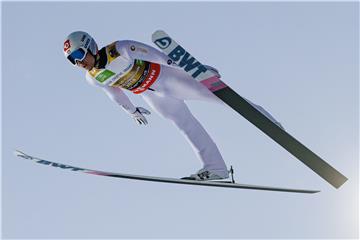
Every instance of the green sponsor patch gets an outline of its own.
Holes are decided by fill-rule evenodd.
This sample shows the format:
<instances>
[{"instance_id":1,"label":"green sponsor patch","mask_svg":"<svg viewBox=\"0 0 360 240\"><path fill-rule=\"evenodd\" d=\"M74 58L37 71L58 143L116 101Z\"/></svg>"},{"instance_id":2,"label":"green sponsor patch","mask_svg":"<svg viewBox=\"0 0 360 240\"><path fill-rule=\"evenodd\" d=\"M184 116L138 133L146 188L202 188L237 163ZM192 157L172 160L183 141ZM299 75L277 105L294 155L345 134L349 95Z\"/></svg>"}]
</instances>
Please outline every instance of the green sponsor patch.
<instances>
[{"instance_id":1,"label":"green sponsor patch","mask_svg":"<svg viewBox=\"0 0 360 240\"><path fill-rule=\"evenodd\" d=\"M102 83L112 76L116 74L115 73L110 71L106 69L106 70L103 71L96 76L96 80Z\"/></svg>"},{"instance_id":2,"label":"green sponsor patch","mask_svg":"<svg viewBox=\"0 0 360 240\"><path fill-rule=\"evenodd\" d=\"M137 59L134 61L137 63L135 64L140 66L144 65L144 61Z\"/></svg>"}]
</instances>

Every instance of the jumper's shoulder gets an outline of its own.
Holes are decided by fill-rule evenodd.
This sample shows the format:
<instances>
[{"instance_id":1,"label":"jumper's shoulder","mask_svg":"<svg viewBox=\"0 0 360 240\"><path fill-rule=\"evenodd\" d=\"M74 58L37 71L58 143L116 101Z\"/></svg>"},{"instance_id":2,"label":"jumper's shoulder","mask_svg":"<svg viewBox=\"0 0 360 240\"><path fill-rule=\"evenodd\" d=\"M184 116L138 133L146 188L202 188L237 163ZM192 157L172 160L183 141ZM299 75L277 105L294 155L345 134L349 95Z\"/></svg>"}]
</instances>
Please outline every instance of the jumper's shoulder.
<instances>
[{"instance_id":1,"label":"jumper's shoulder","mask_svg":"<svg viewBox=\"0 0 360 240\"><path fill-rule=\"evenodd\" d=\"M154 55L163 55L163 53L155 48L151 46L144 43L132 40L122 40L114 42L118 51L122 54L127 55L139 57L141 56Z\"/></svg>"},{"instance_id":2,"label":"jumper's shoulder","mask_svg":"<svg viewBox=\"0 0 360 240\"><path fill-rule=\"evenodd\" d=\"M121 55L130 59L138 59L146 61L158 63L164 65L168 65L169 57L157 49L151 46L144 43L132 40L122 40L114 42L117 50L120 54Z\"/></svg>"},{"instance_id":3,"label":"jumper's shoulder","mask_svg":"<svg viewBox=\"0 0 360 240\"><path fill-rule=\"evenodd\" d=\"M149 49L154 49L153 47L144 43L138 41L132 40L119 40L114 42L115 43L118 50L136 51L138 49L144 52L145 52Z\"/></svg>"}]
</instances>

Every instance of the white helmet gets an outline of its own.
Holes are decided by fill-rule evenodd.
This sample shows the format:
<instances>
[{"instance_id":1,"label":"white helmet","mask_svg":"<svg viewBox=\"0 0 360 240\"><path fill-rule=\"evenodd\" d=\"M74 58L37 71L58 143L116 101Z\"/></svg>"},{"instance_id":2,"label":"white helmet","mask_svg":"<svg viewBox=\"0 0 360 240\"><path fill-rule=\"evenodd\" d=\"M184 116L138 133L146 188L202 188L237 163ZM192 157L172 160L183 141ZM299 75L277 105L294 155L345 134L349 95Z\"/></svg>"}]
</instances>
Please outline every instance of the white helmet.
<instances>
[{"instance_id":1,"label":"white helmet","mask_svg":"<svg viewBox=\"0 0 360 240\"><path fill-rule=\"evenodd\" d=\"M98 47L95 41L88 33L81 31L75 31L68 35L64 42L64 48L63 50L66 58L74 65L76 65L76 61L82 61L85 57L88 52L89 52L94 56L96 55L98 51Z\"/></svg>"}]
</instances>

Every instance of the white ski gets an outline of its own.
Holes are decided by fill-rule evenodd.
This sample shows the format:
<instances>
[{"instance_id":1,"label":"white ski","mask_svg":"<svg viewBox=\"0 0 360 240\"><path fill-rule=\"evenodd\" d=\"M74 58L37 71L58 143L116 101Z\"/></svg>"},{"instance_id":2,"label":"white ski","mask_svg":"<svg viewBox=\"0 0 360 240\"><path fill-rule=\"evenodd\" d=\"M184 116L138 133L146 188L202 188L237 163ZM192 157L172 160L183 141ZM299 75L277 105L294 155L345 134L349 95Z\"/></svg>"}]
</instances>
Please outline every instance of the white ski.
<instances>
[{"instance_id":1,"label":"white ski","mask_svg":"<svg viewBox=\"0 0 360 240\"><path fill-rule=\"evenodd\" d=\"M257 190L274 191L283 192L302 193L306 193L310 194L319 192L321 191L315 190L293 189L264 186L242 184L238 184L230 182L201 181L187 180L172 178L149 176L127 174L110 172L94 170L71 166L42 159L26 154L16 149L15 155L22 158L33 161L40 164L76 172L80 172L94 175L111 177L128 179L146 181L168 183L180 184L193 185L215 187L231 188L235 188Z\"/></svg>"},{"instance_id":2,"label":"white ski","mask_svg":"<svg viewBox=\"0 0 360 240\"><path fill-rule=\"evenodd\" d=\"M322 159L292 136L277 125L255 108L247 101L228 86L217 77L195 58L167 34L164 31L160 30L152 34L152 40L171 60L167 63L171 64L175 63L182 68L195 79L204 85L225 103L266 134L289 152L301 161L329 183L336 188L338 188L347 181L346 177Z\"/></svg>"}]
</instances>

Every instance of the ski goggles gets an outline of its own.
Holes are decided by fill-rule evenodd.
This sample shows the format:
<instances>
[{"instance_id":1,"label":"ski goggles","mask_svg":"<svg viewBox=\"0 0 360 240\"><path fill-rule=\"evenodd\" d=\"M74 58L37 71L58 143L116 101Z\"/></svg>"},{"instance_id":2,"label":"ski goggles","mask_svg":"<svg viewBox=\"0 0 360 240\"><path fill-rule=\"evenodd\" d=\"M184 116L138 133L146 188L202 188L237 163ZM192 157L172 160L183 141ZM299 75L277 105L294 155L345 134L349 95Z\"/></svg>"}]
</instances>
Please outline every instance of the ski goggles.
<instances>
[{"instance_id":1,"label":"ski goggles","mask_svg":"<svg viewBox=\"0 0 360 240\"><path fill-rule=\"evenodd\" d=\"M67 58L73 65L76 65L76 61L80 61L84 60L85 57L87 52L82 48L81 48L77 49L78 50L72 52Z\"/></svg>"}]
</instances>

